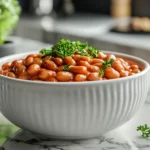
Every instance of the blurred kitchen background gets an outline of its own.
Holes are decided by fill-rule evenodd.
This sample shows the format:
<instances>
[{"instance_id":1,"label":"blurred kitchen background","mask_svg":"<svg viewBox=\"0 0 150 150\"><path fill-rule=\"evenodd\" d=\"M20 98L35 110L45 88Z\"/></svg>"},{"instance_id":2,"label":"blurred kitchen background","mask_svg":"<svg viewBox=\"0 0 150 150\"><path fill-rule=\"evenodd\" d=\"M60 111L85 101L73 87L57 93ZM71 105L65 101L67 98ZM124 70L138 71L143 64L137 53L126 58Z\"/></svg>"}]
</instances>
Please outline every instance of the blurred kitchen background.
<instances>
[{"instance_id":1,"label":"blurred kitchen background","mask_svg":"<svg viewBox=\"0 0 150 150\"><path fill-rule=\"evenodd\" d=\"M39 41L42 42L52 44L56 43L61 37L73 40L77 40L86 41L90 44L102 49L113 51L117 51L126 53L141 57L145 59L150 62L149 58L150 54L150 21L148 17L150 17L150 0L19 0L20 4L22 8L22 13L21 18L17 27L14 33L15 36L17 36ZM133 23L132 17L138 17Z\"/></svg>"}]
</instances>

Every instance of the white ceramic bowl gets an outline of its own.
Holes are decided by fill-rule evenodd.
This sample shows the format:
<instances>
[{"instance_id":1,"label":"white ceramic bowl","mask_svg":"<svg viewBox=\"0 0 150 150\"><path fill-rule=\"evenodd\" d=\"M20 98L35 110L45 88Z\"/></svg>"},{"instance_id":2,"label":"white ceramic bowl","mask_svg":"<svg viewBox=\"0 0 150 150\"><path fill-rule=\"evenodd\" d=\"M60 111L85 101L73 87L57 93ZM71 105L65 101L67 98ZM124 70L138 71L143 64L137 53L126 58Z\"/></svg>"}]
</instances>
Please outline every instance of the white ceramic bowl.
<instances>
[{"instance_id":1,"label":"white ceramic bowl","mask_svg":"<svg viewBox=\"0 0 150 150\"><path fill-rule=\"evenodd\" d=\"M32 82L34 81L21 80L0 76L0 109L3 115L16 125L24 129L40 134L51 136L57 138L68 139L77 139L95 137L99 136L104 133L109 131L125 123L135 114L144 102L146 98L148 92L149 86L150 68L148 63L141 59L131 56L123 54L117 53L113 54L130 59L134 60L143 66L144 70L136 75L124 78L102 81L82 82L78 83L74 82L55 83L41 82ZM0 59L0 67L3 63L26 56L28 53L24 54L20 54L6 57Z\"/></svg>"}]
</instances>

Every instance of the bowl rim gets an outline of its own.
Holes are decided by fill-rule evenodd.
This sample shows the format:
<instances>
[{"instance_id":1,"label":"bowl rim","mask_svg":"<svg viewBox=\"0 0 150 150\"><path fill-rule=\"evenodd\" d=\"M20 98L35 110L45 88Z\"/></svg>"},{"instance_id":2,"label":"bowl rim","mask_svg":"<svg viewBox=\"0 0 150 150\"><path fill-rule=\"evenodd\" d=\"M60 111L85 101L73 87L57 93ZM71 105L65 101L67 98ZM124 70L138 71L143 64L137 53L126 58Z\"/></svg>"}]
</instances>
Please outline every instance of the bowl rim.
<instances>
[{"instance_id":1,"label":"bowl rim","mask_svg":"<svg viewBox=\"0 0 150 150\"><path fill-rule=\"evenodd\" d=\"M141 58L127 54L113 51L111 51L104 50L102 51L108 54L115 54L115 55L127 58L131 60L134 60L143 64L144 68L141 72L136 74L132 76L129 76L121 78L114 79L108 80L102 80L92 81L76 82L51 82L39 81L35 81L27 80L17 79L5 76L0 74L0 79L2 78L6 80L13 81L19 83L31 84L44 85L82 85L99 84L114 83L118 82L131 80L139 77L143 75L147 72L150 71L150 66L148 62ZM11 59L11 58L15 57L14 59L20 58L18 57L23 57L30 54L36 54L40 52L38 51L30 51L32 52L28 52L16 54L11 55L2 57L1 59L0 57L0 61L7 59ZM1 64L0 66L1 68Z\"/></svg>"}]
</instances>

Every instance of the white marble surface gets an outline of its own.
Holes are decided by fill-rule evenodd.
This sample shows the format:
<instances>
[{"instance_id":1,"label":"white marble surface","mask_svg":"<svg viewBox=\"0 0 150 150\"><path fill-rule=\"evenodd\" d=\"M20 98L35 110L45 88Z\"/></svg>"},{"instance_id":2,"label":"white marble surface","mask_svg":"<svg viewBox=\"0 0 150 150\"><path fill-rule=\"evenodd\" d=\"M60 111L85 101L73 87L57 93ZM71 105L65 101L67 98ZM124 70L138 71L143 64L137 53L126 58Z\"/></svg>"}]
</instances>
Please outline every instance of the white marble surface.
<instances>
[{"instance_id":1,"label":"white marble surface","mask_svg":"<svg viewBox=\"0 0 150 150\"><path fill-rule=\"evenodd\" d=\"M42 136L37 135L23 130L21 130L15 134L6 141L2 147L6 150L150 150L150 139L144 139L140 137L141 133L136 131L137 126L141 125L146 124L150 125L150 118L148 115L150 112L150 103L145 103L141 109L139 111L129 122L122 126L106 134L96 138L83 140L74 141L72 140L56 140Z\"/></svg>"}]
</instances>

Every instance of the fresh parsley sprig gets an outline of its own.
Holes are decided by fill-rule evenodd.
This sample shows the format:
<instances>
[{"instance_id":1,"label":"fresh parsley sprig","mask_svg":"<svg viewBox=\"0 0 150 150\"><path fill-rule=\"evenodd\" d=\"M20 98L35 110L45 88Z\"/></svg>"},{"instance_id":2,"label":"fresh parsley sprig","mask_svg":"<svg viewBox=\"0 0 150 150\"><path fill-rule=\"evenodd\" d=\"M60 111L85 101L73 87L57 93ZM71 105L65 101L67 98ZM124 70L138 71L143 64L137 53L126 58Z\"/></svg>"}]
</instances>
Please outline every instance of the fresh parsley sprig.
<instances>
[{"instance_id":1,"label":"fresh parsley sprig","mask_svg":"<svg viewBox=\"0 0 150 150\"><path fill-rule=\"evenodd\" d=\"M83 43L79 41L75 42L71 42L70 40L61 39L50 49L43 49L39 52L42 54L42 57L51 56L53 57L58 56L62 58L65 58L67 56L71 56L71 58L74 54L78 54L83 56L96 57L100 51L101 50L98 50L94 47L89 46L87 42L85 43Z\"/></svg>"},{"instance_id":2,"label":"fresh parsley sprig","mask_svg":"<svg viewBox=\"0 0 150 150\"><path fill-rule=\"evenodd\" d=\"M150 136L150 126L149 128L147 124L143 125L141 125L137 127L137 131L141 131L142 133L142 137L145 138L149 138Z\"/></svg>"},{"instance_id":3,"label":"fresh parsley sprig","mask_svg":"<svg viewBox=\"0 0 150 150\"><path fill-rule=\"evenodd\" d=\"M63 69L63 71L68 71L70 67L70 65L65 65Z\"/></svg>"},{"instance_id":4,"label":"fresh parsley sprig","mask_svg":"<svg viewBox=\"0 0 150 150\"><path fill-rule=\"evenodd\" d=\"M87 52L88 50L88 54L89 52L92 57L97 57L100 51L101 50L98 50L94 47L88 47Z\"/></svg>"},{"instance_id":5,"label":"fresh parsley sprig","mask_svg":"<svg viewBox=\"0 0 150 150\"><path fill-rule=\"evenodd\" d=\"M114 61L114 59L110 59L108 60L104 60L103 65L103 67L101 68L99 73L102 78L104 75L105 69L109 67L111 67L111 66Z\"/></svg>"},{"instance_id":6,"label":"fresh parsley sprig","mask_svg":"<svg viewBox=\"0 0 150 150\"><path fill-rule=\"evenodd\" d=\"M99 72L100 76L103 77L104 75L104 70L105 72L104 68L101 68Z\"/></svg>"},{"instance_id":7,"label":"fresh parsley sprig","mask_svg":"<svg viewBox=\"0 0 150 150\"><path fill-rule=\"evenodd\" d=\"M43 50L40 50L41 55L42 53L42 57L51 56L52 54L52 50L50 49L42 49Z\"/></svg>"},{"instance_id":8,"label":"fresh parsley sprig","mask_svg":"<svg viewBox=\"0 0 150 150\"><path fill-rule=\"evenodd\" d=\"M56 55L60 57L65 58L67 56L72 56L74 53L75 52L74 43L69 40L67 40L61 39L57 44L52 47L53 56L54 55Z\"/></svg>"}]
</instances>

